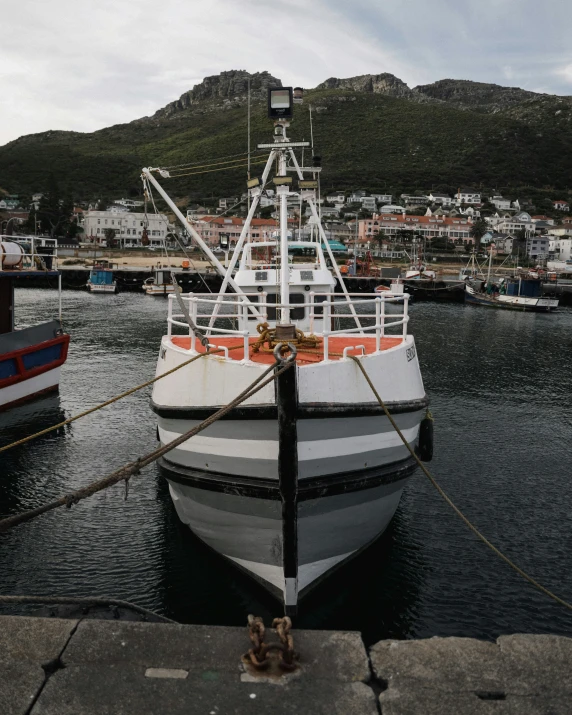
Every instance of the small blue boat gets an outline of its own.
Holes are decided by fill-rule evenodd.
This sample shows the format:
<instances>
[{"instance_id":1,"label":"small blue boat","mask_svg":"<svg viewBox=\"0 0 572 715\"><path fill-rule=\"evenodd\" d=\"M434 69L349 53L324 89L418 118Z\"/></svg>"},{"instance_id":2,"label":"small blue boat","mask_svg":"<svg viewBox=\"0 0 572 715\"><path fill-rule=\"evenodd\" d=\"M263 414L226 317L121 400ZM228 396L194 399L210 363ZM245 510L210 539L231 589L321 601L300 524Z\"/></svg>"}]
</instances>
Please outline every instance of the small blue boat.
<instances>
[{"instance_id":1,"label":"small blue boat","mask_svg":"<svg viewBox=\"0 0 572 715\"><path fill-rule=\"evenodd\" d=\"M87 284L87 286L90 292L99 293L110 293L115 294L117 291L117 283L114 279L113 271L102 265L97 265L90 271L90 275Z\"/></svg>"}]
</instances>

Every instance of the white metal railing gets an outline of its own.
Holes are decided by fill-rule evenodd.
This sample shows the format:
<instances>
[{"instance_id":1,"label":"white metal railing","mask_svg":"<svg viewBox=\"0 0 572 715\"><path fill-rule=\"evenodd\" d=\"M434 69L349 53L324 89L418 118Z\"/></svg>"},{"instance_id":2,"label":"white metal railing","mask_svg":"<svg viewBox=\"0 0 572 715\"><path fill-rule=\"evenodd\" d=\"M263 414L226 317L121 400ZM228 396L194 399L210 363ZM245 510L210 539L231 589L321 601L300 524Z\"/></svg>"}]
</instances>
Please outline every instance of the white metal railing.
<instances>
[{"instance_id":1,"label":"white metal railing","mask_svg":"<svg viewBox=\"0 0 572 715\"><path fill-rule=\"evenodd\" d=\"M257 293L259 301L252 304L246 296L234 294L222 295L189 293L180 297L188 306L189 315L193 323L211 339L217 337L240 337L243 344L243 356L246 361L249 357L249 338L258 335L253 329L259 319L249 313L249 307L255 306L264 320L268 320L268 310L274 310L278 316L281 308L288 307L292 310L305 308L304 320L293 320L300 327L306 326L312 334L317 333L323 340L323 360L329 360L329 341L331 337L352 336L375 336L375 352L381 351L381 340L386 336L388 329L402 327L398 333L390 333L391 337L406 338L409 319L408 308L409 294L349 293L360 326L351 328L340 327L336 329L332 327L336 319L354 321L354 316L349 310L345 296L334 293L308 292L308 299L302 303L280 304L267 301L267 292ZM174 312L176 296L170 295L168 306L168 337L173 336L173 326L185 329L190 337L190 352L196 352L196 335L183 314ZM220 327L215 324L223 320L237 320L237 328ZM208 325L201 325L200 320L210 320L217 306L222 309ZM386 312L387 305L402 306L402 312ZM361 344L348 349L365 349ZM348 312L336 312L341 308ZM361 324L365 320L372 324ZM346 358L348 348L343 351Z\"/></svg>"},{"instance_id":2,"label":"white metal railing","mask_svg":"<svg viewBox=\"0 0 572 715\"><path fill-rule=\"evenodd\" d=\"M41 270L48 270L48 265L50 265L49 270L57 270L57 254L58 244L57 239L29 236L8 236L0 235L0 243L15 244L19 246L20 251L12 253L4 252L0 256L0 271ZM29 247L29 251L24 250ZM48 249L43 252L42 249Z\"/></svg>"}]
</instances>

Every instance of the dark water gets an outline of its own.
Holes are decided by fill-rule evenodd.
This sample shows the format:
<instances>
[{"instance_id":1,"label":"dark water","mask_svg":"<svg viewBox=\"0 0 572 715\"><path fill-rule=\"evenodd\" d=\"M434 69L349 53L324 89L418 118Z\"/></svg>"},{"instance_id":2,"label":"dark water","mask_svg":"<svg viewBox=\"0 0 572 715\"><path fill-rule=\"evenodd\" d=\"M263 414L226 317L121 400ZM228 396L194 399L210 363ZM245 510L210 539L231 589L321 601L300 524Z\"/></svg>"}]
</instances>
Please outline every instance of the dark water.
<instances>
[{"instance_id":1,"label":"dark water","mask_svg":"<svg viewBox=\"0 0 572 715\"><path fill-rule=\"evenodd\" d=\"M420 303L412 306L412 325L436 424L435 458L430 468L456 503L490 539L533 576L566 599L572 602L572 457L571 376L572 310L549 316L487 311L469 307ZM68 510L57 510L0 537L0 591L7 594L107 595L131 600L183 622L242 625L249 611L269 618L280 614L280 606L264 590L204 546L179 524L165 485L153 466L133 482L126 502L122 486L103 492ZM510 632L550 632L572 635L572 614L534 590L475 539L434 490L419 472L408 486L390 530L373 548L328 580L303 602L298 627L358 629L368 640L454 635L490 638ZM165 329L166 301L140 295L97 296L76 292L64 293L65 326L72 336L69 358L63 372L60 397L45 399L0 416L1 442L6 443L100 402L153 375L160 338ZM155 447L155 419L148 408L149 390L132 396L61 431L0 455L0 513L7 514L30 508L98 478ZM18 318L20 326L52 317L57 311L55 291L26 289L18 291Z\"/></svg>"}]
</instances>

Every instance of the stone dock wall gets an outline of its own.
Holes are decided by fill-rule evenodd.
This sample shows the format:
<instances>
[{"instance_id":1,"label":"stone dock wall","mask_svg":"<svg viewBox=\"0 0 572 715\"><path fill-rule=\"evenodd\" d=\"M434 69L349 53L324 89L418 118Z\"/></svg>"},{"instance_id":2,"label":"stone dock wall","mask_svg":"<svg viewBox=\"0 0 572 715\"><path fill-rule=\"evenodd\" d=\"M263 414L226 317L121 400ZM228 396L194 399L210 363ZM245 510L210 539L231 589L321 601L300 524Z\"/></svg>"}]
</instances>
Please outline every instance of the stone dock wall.
<instances>
[{"instance_id":1,"label":"stone dock wall","mask_svg":"<svg viewBox=\"0 0 572 715\"><path fill-rule=\"evenodd\" d=\"M299 668L280 676L267 672L251 672L240 657L251 647L246 628L217 627L117 621L1 616L0 621L0 714L5 715L211 715L253 713L332 715L486 714L523 713L562 715L572 713L572 639L550 635L503 635L495 643L466 638L433 638L425 640L381 641L367 650L358 632L292 630L295 648L299 655Z\"/></svg>"}]
</instances>

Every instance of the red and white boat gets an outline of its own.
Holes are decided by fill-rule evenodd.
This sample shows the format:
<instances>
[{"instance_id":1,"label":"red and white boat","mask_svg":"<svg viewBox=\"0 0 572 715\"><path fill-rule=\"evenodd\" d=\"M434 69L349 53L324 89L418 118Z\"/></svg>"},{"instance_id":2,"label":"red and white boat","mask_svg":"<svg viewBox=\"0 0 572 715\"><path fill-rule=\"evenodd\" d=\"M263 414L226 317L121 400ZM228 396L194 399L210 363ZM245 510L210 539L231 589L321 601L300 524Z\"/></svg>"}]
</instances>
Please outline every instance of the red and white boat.
<instances>
[{"instance_id":1,"label":"red and white boat","mask_svg":"<svg viewBox=\"0 0 572 715\"><path fill-rule=\"evenodd\" d=\"M14 329L14 281L24 278L33 284L34 279L50 277L57 278L61 297L61 284L59 271L51 269L56 258L57 244L56 239L28 238L8 239L4 237L0 244L0 410L6 409L40 395L59 389L60 369L67 357L69 335L64 333L61 326L61 298L60 303L60 318L21 329Z\"/></svg>"}]
</instances>

